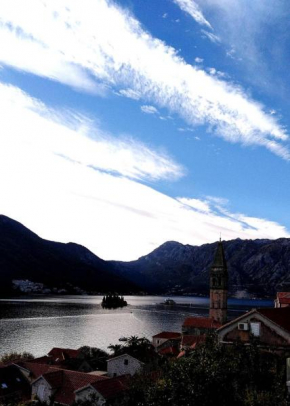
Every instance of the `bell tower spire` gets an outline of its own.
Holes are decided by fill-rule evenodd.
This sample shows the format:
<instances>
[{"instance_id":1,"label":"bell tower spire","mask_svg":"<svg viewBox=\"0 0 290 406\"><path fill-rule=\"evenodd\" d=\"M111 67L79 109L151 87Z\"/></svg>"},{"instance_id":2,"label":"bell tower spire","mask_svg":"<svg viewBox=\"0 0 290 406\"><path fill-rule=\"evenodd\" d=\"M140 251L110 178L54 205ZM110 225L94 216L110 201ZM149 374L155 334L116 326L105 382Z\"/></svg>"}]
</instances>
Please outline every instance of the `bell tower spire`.
<instances>
[{"instance_id":1,"label":"bell tower spire","mask_svg":"<svg viewBox=\"0 0 290 406\"><path fill-rule=\"evenodd\" d=\"M228 277L227 266L225 258L224 250L222 242L220 237L215 254L214 261L211 267L210 276L210 317L222 324L226 323L227 317L227 304L228 282Z\"/></svg>"}]
</instances>

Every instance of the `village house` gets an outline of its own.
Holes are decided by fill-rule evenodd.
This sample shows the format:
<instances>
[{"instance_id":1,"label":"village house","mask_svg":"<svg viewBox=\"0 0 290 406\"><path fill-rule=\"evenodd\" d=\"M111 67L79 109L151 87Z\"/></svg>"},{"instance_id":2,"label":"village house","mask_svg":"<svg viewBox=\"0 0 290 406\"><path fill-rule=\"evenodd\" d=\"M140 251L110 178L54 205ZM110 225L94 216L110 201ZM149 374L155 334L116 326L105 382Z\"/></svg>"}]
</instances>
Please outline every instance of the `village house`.
<instances>
[{"instance_id":1,"label":"village house","mask_svg":"<svg viewBox=\"0 0 290 406\"><path fill-rule=\"evenodd\" d=\"M78 357L80 353L80 351L75 349L65 348L54 347L48 354L48 356L53 364L60 363L67 360L72 359L74 359Z\"/></svg>"},{"instance_id":2,"label":"village house","mask_svg":"<svg viewBox=\"0 0 290 406\"><path fill-rule=\"evenodd\" d=\"M129 377L131 377L127 375L117 377L96 382L90 384L86 386L75 391L75 396L76 402L90 401L91 406L101 406L105 405L110 400L110 405L114 404L118 405L118 403L128 389L129 387Z\"/></svg>"},{"instance_id":3,"label":"village house","mask_svg":"<svg viewBox=\"0 0 290 406\"><path fill-rule=\"evenodd\" d=\"M290 307L284 308L268 308L254 309L239 317L229 322L217 330L218 338L219 342L225 344L230 344L236 341L239 341L245 343L250 343L253 338L257 340L260 346L267 348L267 347L282 353L290 351Z\"/></svg>"},{"instance_id":4,"label":"village house","mask_svg":"<svg viewBox=\"0 0 290 406\"><path fill-rule=\"evenodd\" d=\"M152 337L152 343L155 349L156 349L163 344L169 340L181 339L181 333L175 332L162 332L157 334Z\"/></svg>"},{"instance_id":5,"label":"village house","mask_svg":"<svg viewBox=\"0 0 290 406\"><path fill-rule=\"evenodd\" d=\"M19 370L29 383L32 383L33 381L52 368L49 364L41 364L34 362L30 362L35 360L33 360L29 361L23 361L15 362L14 364Z\"/></svg>"},{"instance_id":6,"label":"village house","mask_svg":"<svg viewBox=\"0 0 290 406\"><path fill-rule=\"evenodd\" d=\"M202 335L214 332L214 331L220 327L221 327L221 323L217 321L212 318L204 317L189 317L184 320L182 327L182 331L183 335L187 335L196 336Z\"/></svg>"},{"instance_id":7,"label":"village house","mask_svg":"<svg viewBox=\"0 0 290 406\"><path fill-rule=\"evenodd\" d=\"M277 292L277 294L276 298L274 302L275 308L277 308L290 307L290 292Z\"/></svg>"},{"instance_id":8,"label":"village house","mask_svg":"<svg viewBox=\"0 0 290 406\"><path fill-rule=\"evenodd\" d=\"M109 377L115 377L125 375L134 375L142 370L145 364L139 360L132 356L127 354L123 354L123 355L118 356L107 360L107 372Z\"/></svg>"},{"instance_id":9,"label":"village house","mask_svg":"<svg viewBox=\"0 0 290 406\"><path fill-rule=\"evenodd\" d=\"M13 404L22 401L26 401L30 399L30 395L31 391L29 382L22 374L16 366L12 364L13 365L1 366L0 369L0 404Z\"/></svg>"},{"instance_id":10,"label":"village house","mask_svg":"<svg viewBox=\"0 0 290 406\"><path fill-rule=\"evenodd\" d=\"M183 351L188 351L193 350L199 345L205 342L206 338L206 335L183 335L182 338L180 345L180 350Z\"/></svg>"},{"instance_id":11,"label":"village house","mask_svg":"<svg viewBox=\"0 0 290 406\"><path fill-rule=\"evenodd\" d=\"M75 391L98 381L109 379L109 378L102 376L97 376L85 373L60 369L52 368L31 383L32 391L32 399L37 399L48 404L52 400L56 403L68 406L72 405L75 400Z\"/></svg>"}]
</instances>

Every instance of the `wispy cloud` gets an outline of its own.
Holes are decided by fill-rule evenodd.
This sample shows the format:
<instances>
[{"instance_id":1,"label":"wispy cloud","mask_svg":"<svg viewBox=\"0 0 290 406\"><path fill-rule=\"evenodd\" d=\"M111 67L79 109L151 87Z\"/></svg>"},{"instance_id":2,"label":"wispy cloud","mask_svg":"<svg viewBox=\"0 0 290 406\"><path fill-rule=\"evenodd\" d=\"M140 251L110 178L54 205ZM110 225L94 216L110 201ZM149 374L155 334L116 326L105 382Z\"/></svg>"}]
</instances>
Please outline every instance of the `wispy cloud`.
<instances>
[{"instance_id":1,"label":"wispy cloud","mask_svg":"<svg viewBox=\"0 0 290 406\"><path fill-rule=\"evenodd\" d=\"M158 114L158 110L153 106L149 105L143 105L140 107L142 112L148 114Z\"/></svg>"},{"instance_id":2,"label":"wispy cloud","mask_svg":"<svg viewBox=\"0 0 290 406\"><path fill-rule=\"evenodd\" d=\"M277 223L265 219L259 218L251 217L244 214L231 212L227 207L229 203L228 199L213 196L209 196L204 199L186 198L177 198L178 201L194 210L196 217L197 213L199 220L208 225L211 224L212 228L209 232L218 231L222 233L223 239L242 238L251 238L249 239L264 238L275 239L282 235L286 236L290 235L286 229Z\"/></svg>"},{"instance_id":3,"label":"wispy cloud","mask_svg":"<svg viewBox=\"0 0 290 406\"><path fill-rule=\"evenodd\" d=\"M213 34L213 33L202 29L201 31L203 35L207 38L212 42L215 43L219 43L221 41L219 37L215 34Z\"/></svg>"},{"instance_id":4,"label":"wispy cloud","mask_svg":"<svg viewBox=\"0 0 290 406\"><path fill-rule=\"evenodd\" d=\"M270 0L266 1L254 0L251 1L251 7L245 0L195 0L202 11L211 16L211 23L221 42L228 50L226 53L228 57L239 61L239 67L244 73L248 81L252 82L253 85L262 87L264 92L276 92L281 96L285 91L285 95L288 99L288 92L285 88L285 81L281 71L285 65L285 70L283 73L287 75L288 57L288 43L286 34L289 18L289 5L287 1L281 0Z\"/></svg>"},{"instance_id":5,"label":"wispy cloud","mask_svg":"<svg viewBox=\"0 0 290 406\"><path fill-rule=\"evenodd\" d=\"M26 2L18 0L0 3L1 26L0 31L0 61L11 66L60 81L85 90L104 93L110 88L116 90L129 88L141 96L146 103L166 108L172 113L177 113L190 125L206 124L218 135L231 142L239 142L245 145L259 145L286 159L290 158L289 152L282 142L288 139L286 132L274 116L267 114L263 106L257 103L238 87L219 79L196 67L186 64L184 60L178 56L175 50L148 34L128 11L121 8L106 0L85 0L81 1L52 0L45 5L37 0L30 0L28 9Z\"/></svg>"},{"instance_id":6,"label":"wispy cloud","mask_svg":"<svg viewBox=\"0 0 290 406\"><path fill-rule=\"evenodd\" d=\"M195 60L196 63L201 63L205 60L199 57L196 57Z\"/></svg>"},{"instance_id":7,"label":"wispy cloud","mask_svg":"<svg viewBox=\"0 0 290 406\"><path fill-rule=\"evenodd\" d=\"M171 179L181 175L182 168L167 157L135 141L116 138L103 132L90 120L76 112L56 111L17 88L0 84L0 107L1 111L0 130L0 165L1 187L0 212L20 221L44 238L65 242L73 241L86 246L98 255L106 259L132 260L149 252L166 241L174 240L189 244L199 244L215 241L221 231L224 239L237 238L272 238L289 236L287 230L279 224L263 219L230 213L225 200L213 197L203 199L189 198L173 199L137 181L141 179Z\"/></svg>"},{"instance_id":8,"label":"wispy cloud","mask_svg":"<svg viewBox=\"0 0 290 406\"><path fill-rule=\"evenodd\" d=\"M123 89L119 90L119 94L128 98L130 98L134 100L139 100L141 98L141 94L138 92L132 89L128 88L129 89Z\"/></svg>"},{"instance_id":9,"label":"wispy cloud","mask_svg":"<svg viewBox=\"0 0 290 406\"><path fill-rule=\"evenodd\" d=\"M211 28L211 24L209 22L204 16L198 4L193 0L173 0L175 4L177 4L182 10L190 15L198 24L206 26L210 28Z\"/></svg>"},{"instance_id":10,"label":"wispy cloud","mask_svg":"<svg viewBox=\"0 0 290 406\"><path fill-rule=\"evenodd\" d=\"M3 137L8 145L19 142L22 137L34 148L40 150L44 149L78 164L136 179L142 180L177 179L183 175L182 167L164 154L152 149L130 136L115 137L103 131L88 118L73 112L57 112L23 92L18 88L0 83L0 104L2 117L1 121L2 131L5 127L5 133ZM25 125L25 137L22 133L20 122Z\"/></svg>"}]
</instances>

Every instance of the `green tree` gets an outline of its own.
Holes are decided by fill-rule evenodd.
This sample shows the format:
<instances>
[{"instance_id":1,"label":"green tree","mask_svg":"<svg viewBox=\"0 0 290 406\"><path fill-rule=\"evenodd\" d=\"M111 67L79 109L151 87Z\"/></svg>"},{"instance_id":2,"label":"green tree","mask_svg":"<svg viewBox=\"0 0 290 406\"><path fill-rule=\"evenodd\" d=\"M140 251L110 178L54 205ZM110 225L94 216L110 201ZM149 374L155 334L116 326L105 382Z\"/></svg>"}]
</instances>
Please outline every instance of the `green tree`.
<instances>
[{"instance_id":1,"label":"green tree","mask_svg":"<svg viewBox=\"0 0 290 406\"><path fill-rule=\"evenodd\" d=\"M191 405L198 406L277 406L287 406L287 394L285 382L285 369L284 360L276 355L262 352L254 341L250 346L245 346L240 343L232 346L220 346L214 337L209 337L204 345L202 345L185 357L174 362L168 363L161 369L159 379L146 379L138 377L134 379L131 390L123 404L127 406L187 406Z\"/></svg>"},{"instance_id":2,"label":"green tree","mask_svg":"<svg viewBox=\"0 0 290 406\"><path fill-rule=\"evenodd\" d=\"M25 361L29 360L34 359L34 355L28 352L17 352L13 351L9 353L6 353L0 357L0 362L5 363L7 363L11 361L20 360Z\"/></svg>"}]
</instances>

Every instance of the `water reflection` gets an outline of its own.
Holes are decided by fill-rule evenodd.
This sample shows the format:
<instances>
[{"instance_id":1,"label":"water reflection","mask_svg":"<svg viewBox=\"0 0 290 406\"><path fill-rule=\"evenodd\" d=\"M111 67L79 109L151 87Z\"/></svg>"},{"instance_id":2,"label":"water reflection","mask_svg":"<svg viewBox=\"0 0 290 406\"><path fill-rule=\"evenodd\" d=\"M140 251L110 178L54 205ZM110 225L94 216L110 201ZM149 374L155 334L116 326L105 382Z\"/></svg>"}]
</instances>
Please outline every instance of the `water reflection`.
<instances>
[{"instance_id":1,"label":"water reflection","mask_svg":"<svg viewBox=\"0 0 290 406\"><path fill-rule=\"evenodd\" d=\"M183 297L174 297L175 301L182 306L168 307L160 304L164 301L165 297L149 296L140 297L132 296L126 296L129 306L123 309L109 310L101 308L101 296L67 296L62 297L11 299L0 300L0 354L10 351L29 351L38 356L47 353L53 346L78 348L83 345L95 346L106 350L108 345L117 343L121 336L139 335L149 337L163 330L180 331L184 318L190 315L199 315L208 316L209 298ZM229 317L235 317L239 314L254 307L273 306L272 301L261 301L229 299Z\"/></svg>"}]
</instances>

